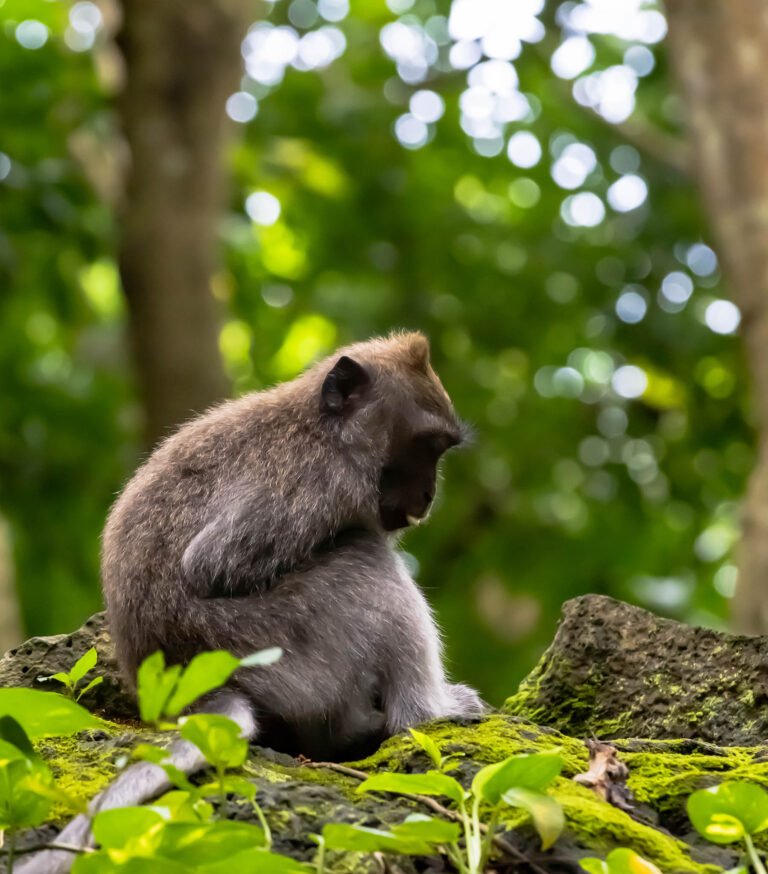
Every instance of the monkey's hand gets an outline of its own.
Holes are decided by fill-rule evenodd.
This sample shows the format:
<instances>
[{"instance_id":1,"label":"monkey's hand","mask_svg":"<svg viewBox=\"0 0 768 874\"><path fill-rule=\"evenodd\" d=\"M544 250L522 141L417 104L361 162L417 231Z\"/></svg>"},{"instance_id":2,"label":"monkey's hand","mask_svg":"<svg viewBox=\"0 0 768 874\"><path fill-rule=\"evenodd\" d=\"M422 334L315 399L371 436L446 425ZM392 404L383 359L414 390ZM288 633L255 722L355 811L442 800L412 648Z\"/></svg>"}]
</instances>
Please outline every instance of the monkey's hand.
<instances>
[{"instance_id":1,"label":"monkey's hand","mask_svg":"<svg viewBox=\"0 0 768 874\"><path fill-rule=\"evenodd\" d=\"M476 718L481 717L489 711L489 706L483 701L475 690L468 686L463 684L451 684L448 688L456 709L453 715L464 718Z\"/></svg>"}]
</instances>

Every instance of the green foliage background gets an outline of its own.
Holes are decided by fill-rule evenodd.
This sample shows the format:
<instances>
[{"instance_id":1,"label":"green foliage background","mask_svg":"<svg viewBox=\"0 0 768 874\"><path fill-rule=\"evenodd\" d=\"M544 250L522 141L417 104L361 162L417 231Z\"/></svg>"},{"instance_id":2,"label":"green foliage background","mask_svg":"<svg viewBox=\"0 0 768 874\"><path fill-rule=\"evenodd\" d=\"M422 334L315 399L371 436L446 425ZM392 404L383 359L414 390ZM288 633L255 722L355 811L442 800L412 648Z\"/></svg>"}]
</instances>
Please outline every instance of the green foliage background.
<instances>
[{"instance_id":1,"label":"green foliage background","mask_svg":"<svg viewBox=\"0 0 768 874\"><path fill-rule=\"evenodd\" d=\"M459 105L467 73L433 70L421 85L403 83L380 43L381 27L397 19L418 25L450 12L443 0L385 5L383 0L357 0L339 26L348 42L343 55L323 70L303 72L288 67L283 82L269 88L246 78L242 87L258 98L257 118L239 127L229 155L233 181L229 206L221 224L222 268L213 286L223 312L222 351L238 392L256 390L290 376L338 344L403 327L424 329L432 339L434 362L460 412L477 428L476 447L448 460L441 502L429 526L409 534L403 543L444 627L452 670L498 702L530 667L551 635L562 600L587 591L612 594L680 617L712 624L723 622L734 581L732 546L737 534L737 506L753 456L739 341L710 331L702 316L709 300L725 296L717 271L701 277L688 268L689 246L708 238L690 179L667 158L666 139L681 140L679 104L670 92L663 43L651 44L656 67L640 80L634 113L626 123L612 124L573 100L571 83L553 74L549 59L562 38L558 4L549 3L540 15L547 32L513 62L532 111L505 131L532 130L544 148L543 160L529 170L516 167L503 151L485 158L461 127ZM110 501L140 459L141 415L125 349L125 318L115 266L115 228L108 196L121 155L110 82L115 60L106 33L99 32L93 51L71 50L71 6L61 0L0 0L0 325L0 516L9 526L24 623L31 634L69 630L99 606L97 541ZM602 197L628 161L648 183L649 198L625 214L609 208L597 227L569 226L561 216L567 192L552 179L552 162L570 140L590 145L598 161L581 187ZM422 148L405 149L392 132L413 91L427 87L442 95L447 109ZM673 270L688 274L696 287L679 313L659 306L660 283ZM244 211L245 198L254 190L268 191L281 201L280 219L269 227L255 224ZM623 399L611 386L611 373L626 363L644 368L649 383L641 398ZM620 64L629 43L609 34L593 36L595 72ZM647 315L636 325L620 320L615 303L629 284L647 299ZM33 50L18 42L18 24L33 18L51 29L45 45ZM278 25L297 13L282 0L267 19Z\"/></svg>"}]
</instances>

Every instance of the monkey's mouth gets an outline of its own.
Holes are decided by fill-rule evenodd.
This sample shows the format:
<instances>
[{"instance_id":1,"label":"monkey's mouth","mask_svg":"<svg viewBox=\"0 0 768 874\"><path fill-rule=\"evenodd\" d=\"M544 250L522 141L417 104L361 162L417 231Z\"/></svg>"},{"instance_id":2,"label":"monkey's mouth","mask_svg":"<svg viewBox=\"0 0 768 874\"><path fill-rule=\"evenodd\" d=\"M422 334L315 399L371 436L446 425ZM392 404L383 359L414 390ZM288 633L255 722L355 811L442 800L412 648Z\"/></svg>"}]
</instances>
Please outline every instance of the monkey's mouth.
<instances>
[{"instance_id":1,"label":"monkey's mouth","mask_svg":"<svg viewBox=\"0 0 768 874\"><path fill-rule=\"evenodd\" d=\"M386 531L393 531L411 527L415 527L424 522L428 514L428 509L424 511L422 515L416 515L398 507L394 507L380 506L380 517L382 525Z\"/></svg>"}]
</instances>

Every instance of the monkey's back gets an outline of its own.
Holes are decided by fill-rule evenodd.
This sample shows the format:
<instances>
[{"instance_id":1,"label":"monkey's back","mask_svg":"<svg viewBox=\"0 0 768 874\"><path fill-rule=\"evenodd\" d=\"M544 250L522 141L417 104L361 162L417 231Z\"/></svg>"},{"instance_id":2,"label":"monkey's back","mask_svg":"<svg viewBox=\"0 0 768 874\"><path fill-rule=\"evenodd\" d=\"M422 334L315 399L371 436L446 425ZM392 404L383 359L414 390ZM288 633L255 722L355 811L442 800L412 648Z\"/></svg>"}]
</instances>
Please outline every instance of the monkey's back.
<instances>
[{"instance_id":1,"label":"monkey's back","mask_svg":"<svg viewBox=\"0 0 768 874\"><path fill-rule=\"evenodd\" d=\"M206 563L217 550L223 578L242 552L253 552L253 588L268 584L279 570L288 570L355 513L360 499L345 484L350 477L337 475L340 462L306 402L307 391L301 379L311 379L311 373L289 384L224 403L189 423L161 444L138 470L114 504L102 535L102 582L109 621L120 665L128 681L133 684L140 660L158 649L183 656L198 644L184 636L185 618L200 600L215 594L214 582L185 562L190 546L213 519L231 514L233 530L239 512L244 534L204 543L200 560Z\"/></svg>"}]
</instances>

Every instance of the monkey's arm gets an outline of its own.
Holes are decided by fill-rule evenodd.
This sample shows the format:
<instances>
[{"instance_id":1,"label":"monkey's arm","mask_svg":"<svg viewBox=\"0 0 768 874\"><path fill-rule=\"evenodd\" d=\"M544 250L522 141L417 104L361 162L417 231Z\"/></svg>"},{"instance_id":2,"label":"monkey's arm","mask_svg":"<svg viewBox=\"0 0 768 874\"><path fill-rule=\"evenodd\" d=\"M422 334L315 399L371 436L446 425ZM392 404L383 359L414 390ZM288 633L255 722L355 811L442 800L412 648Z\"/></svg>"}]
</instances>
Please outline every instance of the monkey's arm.
<instances>
[{"instance_id":1,"label":"monkey's arm","mask_svg":"<svg viewBox=\"0 0 768 874\"><path fill-rule=\"evenodd\" d=\"M274 580L298 568L343 527L332 508L333 500L327 491L320 490L310 503L298 493L286 496L279 496L259 491L233 497L223 505L219 502L210 509L207 520L188 542L182 555L181 566L185 577L200 597L246 595L267 587Z\"/></svg>"},{"instance_id":2,"label":"monkey's arm","mask_svg":"<svg viewBox=\"0 0 768 874\"><path fill-rule=\"evenodd\" d=\"M385 666L384 689L384 706L389 734L395 734L411 726L439 718L466 718L480 716L489 709L474 690L462 684L451 684L446 675L442 658L442 648L438 630L424 596L401 565L398 603L400 607L390 626L388 644L389 651L382 662Z\"/></svg>"},{"instance_id":3,"label":"monkey's arm","mask_svg":"<svg viewBox=\"0 0 768 874\"><path fill-rule=\"evenodd\" d=\"M90 802L87 814L78 815L60 833L53 843L82 848L92 847L91 820L100 811L144 804L172 787L164 770L157 765L143 762L129 767L111 784ZM240 693L228 690L217 693L199 710L227 716L240 726L241 736L250 739L256 735L257 725L249 701ZM13 868L19 874L68 874L76 856L72 851L47 850L25 857ZM170 747L168 761L189 776L207 766L206 760L195 745L187 741L179 740Z\"/></svg>"},{"instance_id":4,"label":"monkey's arm","mask_svg":"<svg viewBox=\"0 0 768 874\"><path fill-rule=\"evenodd\" d=\"M181 560L183 573L200 597L209 597L213 595L247 595L264 586L279 573L288 569L290 558L285 542L275 536L273 532L258 525L259 509L256 501L239 500L225 509L214 513L208 522L195 534L186 547ZM291 543L290 532L283 529L287 542Z\"/></svg>"}]
</instances>

